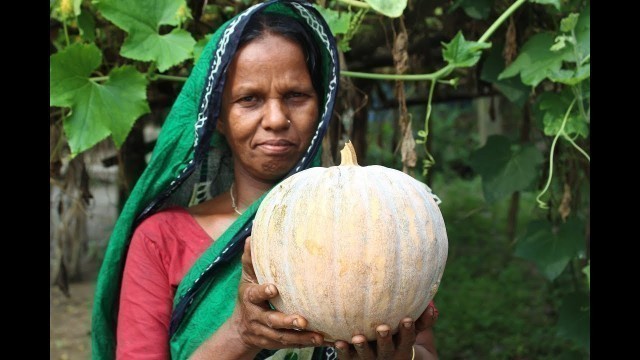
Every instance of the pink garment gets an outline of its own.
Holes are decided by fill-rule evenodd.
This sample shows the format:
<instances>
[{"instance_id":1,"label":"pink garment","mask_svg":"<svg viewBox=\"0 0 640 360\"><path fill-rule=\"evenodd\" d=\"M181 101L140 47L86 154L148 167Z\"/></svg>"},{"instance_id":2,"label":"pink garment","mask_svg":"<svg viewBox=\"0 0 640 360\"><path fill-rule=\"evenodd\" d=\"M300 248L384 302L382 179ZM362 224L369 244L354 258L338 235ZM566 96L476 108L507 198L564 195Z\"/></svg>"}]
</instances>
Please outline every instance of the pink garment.
<instances>
[{"instance_id":1,"label":"pink garment","mask_svg":"<svg viewBox=\"0 0 640 360\"><path fill-rule=\"evenodd\" d=\"M134 231L126 260L121 290L117 332L117 359L170 359L169 340L169 326L174 295L178 285L186 273L204 251L212 244L212 240L186 209L174 207L155 214L144 220Z\"/></svg>"}]
</instances>

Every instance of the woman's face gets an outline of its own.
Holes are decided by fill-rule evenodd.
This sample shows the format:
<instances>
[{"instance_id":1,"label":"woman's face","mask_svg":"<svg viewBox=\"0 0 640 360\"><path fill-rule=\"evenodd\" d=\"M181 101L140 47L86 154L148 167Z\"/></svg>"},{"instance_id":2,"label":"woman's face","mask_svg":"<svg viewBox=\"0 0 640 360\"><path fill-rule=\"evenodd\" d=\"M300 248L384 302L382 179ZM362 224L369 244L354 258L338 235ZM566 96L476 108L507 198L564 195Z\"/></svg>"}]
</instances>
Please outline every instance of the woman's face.
<instances>
[{"instance_id":1,"label":"woman's face","mask_svg":"<svg viewBox=\"0 0 640 360\"><path fill-rule=\"evenodd\" d=\"M318 96L315 91L306 65L303 51L297 43L279 35L267 34L262 37L251 41L239 49L229 66L222 101L221 115L218 124L218 130L225 135L234 155L234 168L258 180L272 182L279 180L292 168L306 150L316 129L318 113Z\"/></svg>"}]
</instances>

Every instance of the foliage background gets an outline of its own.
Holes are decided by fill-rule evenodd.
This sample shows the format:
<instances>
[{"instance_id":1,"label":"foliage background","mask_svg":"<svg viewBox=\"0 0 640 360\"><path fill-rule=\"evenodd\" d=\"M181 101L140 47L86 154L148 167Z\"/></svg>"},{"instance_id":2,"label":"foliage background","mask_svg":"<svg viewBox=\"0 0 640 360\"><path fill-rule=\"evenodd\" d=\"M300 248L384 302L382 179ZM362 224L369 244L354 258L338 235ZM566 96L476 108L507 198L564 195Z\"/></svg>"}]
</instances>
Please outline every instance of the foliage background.
<instances>
[{"instance_id":1,"label":"foliage background","mask_svg":"<svg viewBox=\"0 0 640 360\"><path fill-rule=\"evenodd\" d=\"M441 206L449 234L449 259L436 301L441 314L436 330L438 348L442 359L581 359L590 357L590 154L590 2L578 0L363 1L315 1L340 43L343 73L341 93L332 128L325 142L327 166L336 161L337 151L347 138L353 140L362 164L379 164L400 169L429 184L443 201ZM118 189L116 203L121 204L144 167L158 129L210 34L223 22L256 1L114 0L50 0L50 76L51 282L66 294L80 279L93 280L89 264L98 265L109 233L97 239L89 237L96 191L102 183L115 183Z\"/></svg>"}]
</instances>

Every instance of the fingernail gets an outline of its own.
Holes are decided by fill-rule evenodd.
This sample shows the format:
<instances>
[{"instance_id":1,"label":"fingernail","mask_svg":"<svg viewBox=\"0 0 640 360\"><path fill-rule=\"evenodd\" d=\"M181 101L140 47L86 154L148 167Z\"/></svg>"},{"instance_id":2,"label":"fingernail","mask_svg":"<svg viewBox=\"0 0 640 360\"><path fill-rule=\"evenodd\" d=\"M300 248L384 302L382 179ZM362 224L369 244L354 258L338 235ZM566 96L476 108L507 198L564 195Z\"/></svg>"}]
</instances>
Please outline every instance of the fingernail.
<instances>
[{"instance_id":1,"label":"fingernail","mask_svg":"<svg viewBox=\"0 0 640 360\"><path fill-rule=\"evenodd\" d=\"M379 336L383 338L387 336L389 332L390 331L386 330L384 331L378 331Z\"/></svg>"},{"instance_id":2,"label":"fingernail","mask_svg":"<svg viewBox=\"0 0 640 360\"><path fill-rule=\"evenodd\" d=\"M363 343L354 343L354 346L361 347L365 344Z\"/></svg>"},{"instance_id":3,"label":"fingernail","mask_svg":"<svg viewBox=\"0 0 640 360\"><path fill-rule=\"evenodd\" d=\"M293 321L293 326L297 327L295 328L300 328L298 321L298 320L296 317Z\"/></svg>"},{"instance_id":4,"label":"fingernail","mask_svg":"<svg viewBox=\"0 0 640 360\"><path fill-rule=\"evenodd\" d=\"M434 313L434 309L431 305L430 307L429 305L428 312L431 317L433 317Z\"/></svg>"},{"instance_id":5,"label":"fingernail","mask_svg":"<svg viewBox=\"0 0 640 360\"><path fill-rule=\"evenodd\" d=\"M404 322L403 324L405 328L410 328L412 326L412 322Z\"/></svg>"},{"instance_id":6,"label":"fingernail","mask_svg":"<svg viewBox=\"0 0 640 360\"><path fill-rule=\"evenodd\" d=\"M313 337L311 338L311 342L313 345L317 345L318 344L316 339Z\"/></svg>"},{"instance_id":7,"label":"fingernail","mask_svg":"<svg viewBox=\"0 0 640 360\"><path fill-rule=\"evenodd\" d=\"M267 295L272 296L273 294L272 286L270 285L269 284L266 288L266 291Z\"/></svg>"}]
</instances>

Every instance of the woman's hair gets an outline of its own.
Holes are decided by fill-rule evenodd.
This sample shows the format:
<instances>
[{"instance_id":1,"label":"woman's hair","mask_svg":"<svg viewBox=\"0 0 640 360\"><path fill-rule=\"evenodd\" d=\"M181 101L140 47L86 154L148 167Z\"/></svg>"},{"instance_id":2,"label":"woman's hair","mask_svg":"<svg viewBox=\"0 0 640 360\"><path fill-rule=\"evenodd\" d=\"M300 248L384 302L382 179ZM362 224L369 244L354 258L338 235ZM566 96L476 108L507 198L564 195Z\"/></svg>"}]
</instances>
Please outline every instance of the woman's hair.
<instances>
[{"instance_id":1,"label":"woman's hair","mask_svg":"<svg viewBox=\"0 0 640 360\"><path fill-rule=\"evenodd\" d=\"M302 48L307 66L313 86L319 99L321 105L324 94L324 89L322 85L321 58L321 53L313 36L305 25L292 17L270 12L262 12L252 16L252 18L245 27L238 44L238 48L251 41L262 37L268 34L273 34L282 36L295 42Z\"/></svg>"}]
</instances>

